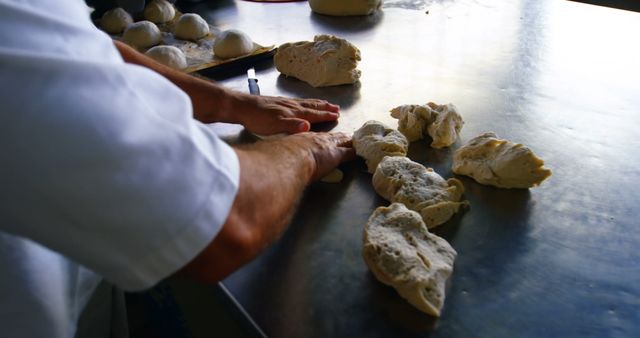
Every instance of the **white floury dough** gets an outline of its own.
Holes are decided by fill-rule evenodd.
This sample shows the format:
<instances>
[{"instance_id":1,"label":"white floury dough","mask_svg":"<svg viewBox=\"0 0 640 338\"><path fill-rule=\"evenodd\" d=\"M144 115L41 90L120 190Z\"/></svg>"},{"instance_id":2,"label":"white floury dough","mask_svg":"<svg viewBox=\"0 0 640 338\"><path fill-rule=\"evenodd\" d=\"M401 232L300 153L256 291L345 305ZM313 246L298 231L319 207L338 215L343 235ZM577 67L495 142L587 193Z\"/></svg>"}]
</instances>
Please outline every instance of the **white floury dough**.
<instances>
[{"instance_id":1,"label":"white floury dough","mask_svg":"<svg viewBox=\"0 0 640 338\"><path fill-rule=\"evenodd\" d=\"M161 45L150 48L145 54L160 63L175 69L181 70L187 67L187 61L185 55L182 50L174 46Z\"/></svg>"},{"instance_id":2,"label":"white floury dough","mask_svg":"<svg viewBox=\"0 0 640 338\"><path fill-rule=\"evenodd\" d=\"M215 56L222 59L226 59L238 57L246 55L250 53L254 50L254 45L252 39L245 33L238 30L232 29L223 32L215 38L213 50Z\"/></svg>"},{"instance_id":3,"label":"white floury dough","mask_svg":"<svg viewBox=\"0 0 640 338\"><path fill-rule=\"evenodd\" d=\"M357 155L361 156L365 159L369 173L374 173L381 160L386 156L406 156L408 149L408 142L405 136L401 133L377 121L372 120L366 122L362 127L355 131L352 138L352 142Z\"/></svg>"},{"instance_id":4,"label":"white floury dough","mask_svg":"<svg viewBox=\"0 0 640 338\"><path fill-rule=\"evenodd\" d=\"M454 263L457 253L447 241L429 232L418 213L408 209L403 204L394 203L387 207L380 207L375 210L364 227L363 242L363 254L364 260L377 279L384 284L392 286L400 295L421 311L433 316L439 316L445 300L445 289L446 281L452 273Z\"/></svg>"},{"instance_id":5,"label":"white floury dough","mask_svg":"<svg viewBox=\"0 0 640 338\"><path fill-rule=\"evenodd\" d=\"M139 21L128 26L123 35L123 41L132 46L139 49L144 49L159 44L162 40L162 34L156 25L149 21Z\"/></svg>"},{"instance_id":6,"label":"white floury dough","mask_svg":"<svg viewBox=\"0 0 640 338\"><path fill-rule=\"evenodd\" d=\"M210 30L208 23L199 15L194 13L188 13L180 16L180 18L176 21L174 31L174 35L178 38L186 40L191 40L195 41L209 34Z\"/></svg>"},{"instance_id":7,"label":"white floury dough","mask_svg":"<svg viewBox=\"0 0 640 338\"><path fill-rule=\"evenodd\" d=\"M494 132L487 132L472 139L454 153L453 162L453 173L470 176L479 183L504 188L530 188L538 185L551 175L551 170L543 167L544 161L533 154L531 150L523 145L499 138Z\"/></svg>"},{"instance_id":8,"label":"white floury dough","mask_svg":"<svg viewBox=\"0 0 640 338\"><path fill-rule=\"evenodd\" d=\"M428 228L433 228L447 221L458 211L461 206L468 205L467 201L460 202L464 189L462 183L454 177L446 180L430 168L424 166L405 157L385 157L379 164L374 173L372 181L375 191L388 201L403 203L410 209L419 212Z\"/></svg>"},{"instance_id":9,"label":"white floury dough","mask_svg":"<svg viewBox=\"0 0 640 338\"><path fill-rule=\"evenodd\" d=\"M308 83L314 87L320 87L356 83L362 74L356 67L361 58L359 49L349 42L331 35L316 35L313 41L303 41L283 44L279 46L274 57L274 62L278 71L287 76L292 76Z\"/></svg>"},{"instance_id":10,"label":"white floury dough","mask_svg":"<svg viewBox=\"0 0 640 338\"><path fill-rule=\"evenodd\" d=\"M455 143L458 138L464 122L456 107L452 104L439 105L430 101L427 105L402 105L391 110L391 116L399 120L398 125L398 130L402 132L411 142L422 139L425 134L429 135L432 139L431 147L436 148L443 148Z\"/></svg>"},{"instance_id":11,"label":"white floury dough","mask_svg":"<svg viewBox=\"0 0 640 338\"><path fill-rule=\"evenodd\" d=\"M174 18L175 14L175 9L172 4L165 0L154 0L145 6L143 13L145 19L154 23L160 24L165 23L170 21Z\"/></svg>"},{"instance_id":12,"label":"white floury dough","mask_svg":"<svg viewBox=\"0 0 640 338\"><path fill-rule=\"evenodd\" d=\"M125 30L127 26L133 23L132 16L122 8L118 7L108 11L104 13L100 21L100 25L102 29L108 33L113 34L120 34Z\"/></svg>"},{"instance_id":13,"label":"white floury dough","mask_svg":"<svg viewBox=\"0 0 640 338\"><path fill-rule=\"evenodd\" d=\"M381 7L382 0L308 0L311 10L317 13L322 14L336 16L346 16L369 15L373 13Z\"/></svg>"}]
</instances>

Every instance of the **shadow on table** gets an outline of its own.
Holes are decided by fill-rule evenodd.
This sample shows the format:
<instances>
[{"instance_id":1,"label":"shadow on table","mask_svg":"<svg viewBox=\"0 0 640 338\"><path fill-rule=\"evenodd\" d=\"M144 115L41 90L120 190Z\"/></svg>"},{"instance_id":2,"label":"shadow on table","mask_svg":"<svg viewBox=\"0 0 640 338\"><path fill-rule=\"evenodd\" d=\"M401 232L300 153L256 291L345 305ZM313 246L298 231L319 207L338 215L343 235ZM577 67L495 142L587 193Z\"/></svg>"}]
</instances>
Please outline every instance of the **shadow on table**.
<instances>
[{"instance_id":1,"label":"shadow on table","mask_svg":"<svg viewBox=\"0 0 640 338\"><path fill-rule=\"evenodd\" d=\"M383 11L379 10L373 14L364 16L331 16L319 14L311 12L310 17L311 21L316 25L333 30L349 32L355 32L368 30L373 28L382 22L384 15Z\"/></svg>"},{"instance_id":2,"label":"shadow on table","mask_svg":"<svg viewBox=\"0 0 640 338\"><path fill-rule=\"evenodd\" d=\"M292 77L288 77L282 74L277 77L276 85L278 89L289 94L294 97L307 98L314 98L323 99L335 104L338 104L343 109L349 108L360 99L360 82L350 85L347 84L343 85L315 88L302 81Z\"/></svg>"}]
</instances>

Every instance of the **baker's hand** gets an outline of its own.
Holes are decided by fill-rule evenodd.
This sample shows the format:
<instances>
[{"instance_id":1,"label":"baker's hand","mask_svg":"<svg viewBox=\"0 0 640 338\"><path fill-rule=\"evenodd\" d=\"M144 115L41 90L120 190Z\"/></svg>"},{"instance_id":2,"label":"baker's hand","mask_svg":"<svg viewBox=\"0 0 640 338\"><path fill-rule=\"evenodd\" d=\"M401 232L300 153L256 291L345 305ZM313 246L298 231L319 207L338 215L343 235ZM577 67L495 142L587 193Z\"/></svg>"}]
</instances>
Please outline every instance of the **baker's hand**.
<instances>
[{"instance_id":1,"label":"baker's hand","mask_svg":"<svg viewBox=\"0 0 640 338\"><path fill-rule=\"evenodd\" d=\"M310 156L311 170L310 180L315 181L325 176L341 163L355 158L355 152L352 146L351 136L344 133L321 133L308 132L299 134L292 135L280 140L284 141L299 148L304 151Z\"/></svg>"},{"instance_id":2,"label":"baker's hand","mask_svg":"<svg viewBox=\"0 0 640 338\"><path fill-rule=\"evenodd\" d=\"M247 130L254 133L262 135L270 135L280 133L286 133L291 134L309 131L310 127L310 123L334 121L338 119L339 115L339 106L335 105L323 100L315 99L298 99L281 97L246 95L234 108L236 116L240 124L244 125Z\"/></svg>"}]
</instances>

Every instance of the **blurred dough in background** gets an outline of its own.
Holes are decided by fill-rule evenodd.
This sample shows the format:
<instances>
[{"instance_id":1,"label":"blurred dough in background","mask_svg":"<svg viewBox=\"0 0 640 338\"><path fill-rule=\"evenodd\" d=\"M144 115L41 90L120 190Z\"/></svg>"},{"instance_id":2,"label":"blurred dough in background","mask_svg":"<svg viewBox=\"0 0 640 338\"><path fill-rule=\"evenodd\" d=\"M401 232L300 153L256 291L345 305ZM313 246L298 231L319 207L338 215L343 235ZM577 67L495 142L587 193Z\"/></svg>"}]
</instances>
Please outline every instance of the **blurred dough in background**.
<instances>
[{"instance_id":1,"label":"blurred dough in background","mask_svg":"<svg viewBox=\"0 0 640 338\"><path fill-rule=\"evenodd\" d=\"M381 7L382 0L308 0L309 4L313 12L321 14L336 16L349 16L368 15L372 14Z\"/></svg>"},{"instance_id":2,"label":"blurred dough in background","mask_svg":"<svg viewBox=\"0 0 640 338\"><path fill-rule=\"evenodd\" d=\"M139 21L128 26L123 35L123 41L129 45L139 49L144 49L159 44L162 40L162 34L156 25L149 21Z\"/></svg>"},{"instance_id":3,"label":"blurred dough in background","mask_svg":"<svg viewBox=\"0 0 640 338\"><path fill-rule=\"evenodd\" d=\"M186 58L183 52L178 47L172 46L163 45L161 46L156 46L149 49L145 54L153 59L158 62L169 67L179 70L181 70L187 67L187 63Z\"/></svg>"},{"instance_id":4,"label":"blurred dough in background","mask_svg":"<svg viewBox=\"0 0 640 338\"><path fill-rule=\"evenodd\" d=\"M152 2L148 3L145 7L143 14L145 19L157 24L169 22L174 18L175 14L175 10L172 4L164 0L153 0Z\"/></svg>"},{"instance_id":5,"label":"blurred dough in background","mask_svg":"<svg viewBox=\"0 0 640 338\"><path fill-rule=\"evenodd\" d=\"M133 23L132 16L122 8L118 7L110 10L104 13L100 21L100 25L102 29L108 33L113 34L119 34L123 32L127 27L129 25Z\"/></svg>"},{"instance_id":6,"label":"blurred dough in background","mask_svg":"<svg viewBox=\"0 0 640 338\"><path fill-rule=\"evenodd\" d=\"M251 39L247 34L238 30L233 29L222 32L219 36L217 36L214 42L213 49L215 56L222 59L226 59L233 58L249 54L253 51L254 47L253 41Z\"/></svg>"},{"instance_id":7,"label":"blurred dough in background","mask_svg":"<svg viewBox=\"0 0 640 338\"><path fill-rule=\"evenodd\" d=\"M199 15L194 13L188 13L180 16L175 25L174 34L177 38L187 40L191 40L195 41L207 35L210 31L208 23Z\"/></svg>"}]
</instances>

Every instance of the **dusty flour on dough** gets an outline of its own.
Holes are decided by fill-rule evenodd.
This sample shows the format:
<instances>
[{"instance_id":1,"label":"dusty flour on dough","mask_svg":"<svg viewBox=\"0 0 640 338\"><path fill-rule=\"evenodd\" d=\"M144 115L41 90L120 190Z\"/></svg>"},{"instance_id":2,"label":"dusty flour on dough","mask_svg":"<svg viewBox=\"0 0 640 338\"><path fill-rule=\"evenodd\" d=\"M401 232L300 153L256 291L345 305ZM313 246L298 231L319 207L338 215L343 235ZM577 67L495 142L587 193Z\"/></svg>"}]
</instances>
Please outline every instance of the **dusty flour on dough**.
<instances>
[{"instance_id":1,"label":"dusty flour on dough","mask_svg":"<svg viewBox=\"0 0 640 338\"><path fill-rule=\"evenodd\" d=\"M363 242L363 256L367 265L379 281L395 288L400 295L421 311L434 316L439 316L445 300L445 284L453 269L453 265L457 254L447 241L429 232L418 213L408 209L402 203L394 203L387 207L380 207L375 210L364 227Z\"/></svg>"},{"instance_id":2,"label":"dusty flour on dough","mask_svg":"<svg viewBox=\"0 0 640 338\"><path fill-rule=\"evenodd\" d=\"M500 138L493 132L487 132L472 139L454 153L453 162L453 173L470 176L479 183L504 188L530 188L538 185L551 175L551 170L543 167L544 161L536 156L530 149L521 144L517 144Z\"/></svg>"},{"instance_id":3,"label":"dusty flour on dough","mask_svg":"<svg viewBox=\"0 0 640 338\"><path fill-rule=\"evenodd\" d=\"M380 161L386 156L406 156L408 149L408 142L405 136L401 133L377 121L372 120L366 122L363 126L354 132L352 139L353 145L357 154L365 159L369 172L374 173Z\"/></svg>"},{"instance_id":4,"label":"dusty flour on dough","mask_svg":"<svg viewBox=\"0 0 640 338\"><path fill-rule=\"evenodd\" d=\"M292 76L308 83L314 87L320 87L354 83L359 80L361 72L355 68L361 59L359 50L354 45L343 39L330 35L316 35L313 41L303 41L283 44L279 46L274 58L274 62L278 71L287 76Z\"/></svg>"},{"instance_id":5,"label":"dusty flour on dough","mask_svg":"<svg viewBox=\"0 0 640 338\"><path fill-rule=\"evenodd\" d=\"M373 176L372 181L375 191L388 201L403 203L410 209L419 212L428 228L432 228L446 222L458 211L461 206L468 205L467 201L460 202L464 189L462 183L454 177L446 180L430 168L424 166L405 157L385 157L378 166Z\"/></svg>"}]
</instances>

